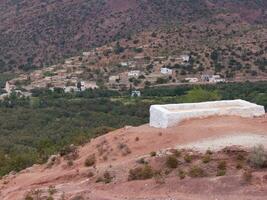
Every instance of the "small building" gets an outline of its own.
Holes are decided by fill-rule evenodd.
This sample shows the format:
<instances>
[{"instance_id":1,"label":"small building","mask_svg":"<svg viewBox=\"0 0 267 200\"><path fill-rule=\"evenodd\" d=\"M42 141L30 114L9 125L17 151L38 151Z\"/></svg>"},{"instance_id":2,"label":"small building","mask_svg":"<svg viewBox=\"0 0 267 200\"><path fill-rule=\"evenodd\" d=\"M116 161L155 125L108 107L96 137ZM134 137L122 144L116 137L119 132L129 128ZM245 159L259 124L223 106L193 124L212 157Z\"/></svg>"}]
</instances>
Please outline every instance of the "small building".
<instances>
[{"instance_id":1,"label":"small building","mask_svg":"<svg viewBox=\"0 0 267 200\"><path fill-rule=\"evenodd\" d=\"M110 76L109 79L109 83L112 84L118 83L120 79L120 76L116 75L117 76Z\"/></svg>"},{"instance_id":2,"label":"small building","mask_svg":"<svg viewBox=\"0 0 267 200\"><path fill-rule=\"evenodd\" d=\"M65 93L76 92L78 91L78 88L75 86L66 86L68 87L64 87L64 89Z\"/></svg>"},{"instance_id":3,"label":"small building","mask_svg":"<svg viewBox=\"0 0 267 200\"><path fill-rule=\"evenodd\" d=\"M8 94L12 92L12 91L16 89L16 86L9 83L9 81L7 81L5 85L5 90Z\"/></svg>"},{"instance_id":4,"label":"small building","mask_svg":"<svg viewBox=\"0 0 267 200\"><path fill-rule=\"evenodd\" d=\"M209 78L209 82L212 83L221 83L226 82L226 80L220 77L222 76L218 75L213 75Z\"/></svg>"},{"instance_id":5,"label":"small building","mask_svg":"<svg viewBox=\"0 0 267 200\"><path fill-rule=\"evenodd\" d=\"M128 63L126 62L122 62L119 64L123 67L128 67Z\"/></svg>"},{"instance_id":6,"label":"small building","mask_svg":"<svg viewBox=\"0 0 267 200\"><path fill-rule=\"evenodd\" d=\"M91 82L93 81L89 82L85 81L81 81L81 90L83 91L87 89L95 89L99 87L97 85L96 82Z\"/></svg>"},{"instance_id":7,"label":"small building","mask_svg":"<svg viewBox=\"0 0 267 200\"><path fill-rule=\"evenodd\" d=\"M172 69L167 68L163 67L162 69L161 67L161 73L167 75L172 75L173 71Z\"/></svg>"},{"instance_id":8,"label":"small building","mask_svg":"<svg viewBox=\"0 0 267 200\"><path fill-rule=\"evenodd\" d=\"M206 74L202 74L204 75L201 75L201 80L204 82L209 82L210 76Z\"/></svg>"},{"instance_id":9,"label":"small building","mask_svg":"<svg viewBox=\"0 0 267 200\"><path fill-rule=\"evenodd\" d=\"M200 80L197 78L185 78L185 82L186 81L190 83L196 83Z\"/></svg>"},{"instance_id":10,"label":"small building","mask_svg":"<svg viewBox=\"0 0 267 200\"><path fill-rule=\"evenodd\" d=\"M141 91L135 90L131 92L131 97L140 97L141 95Z\"/></svg>"},{"instance_id":11,"label":"small building","mask_svg":"<svg viewBox=\"0 0 267 200\"><path fill-rule=\"evenodd\" d=\"M188 55L181 55L180 58L181 58L183 62L189 62L190 58L190 56Z\"/></svg>"},{"instance_id":12,"label":"small building","mask_svg":"<svg viewBox=\"0 0 267 200\"><path fill-rule=\"evenodd\" d=\"M128 77L139 77L140 73L140 70L132 70L134 71L129 71L128 73Z\"/></svg>"}]
</instances>

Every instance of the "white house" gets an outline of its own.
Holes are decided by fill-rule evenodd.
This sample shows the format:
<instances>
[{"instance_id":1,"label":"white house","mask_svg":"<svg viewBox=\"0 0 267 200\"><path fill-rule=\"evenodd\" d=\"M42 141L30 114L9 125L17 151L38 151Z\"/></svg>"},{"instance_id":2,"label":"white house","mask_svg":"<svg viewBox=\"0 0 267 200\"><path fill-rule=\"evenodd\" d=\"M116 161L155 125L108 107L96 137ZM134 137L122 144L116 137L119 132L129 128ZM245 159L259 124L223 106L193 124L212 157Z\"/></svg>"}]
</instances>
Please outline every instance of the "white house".
<instances>
[{"instance_id":1,"label":"white house","mask_svg":"<svg viewBox=\"0 0 267 200\"><path fill-rule=\"evenodd\" d=\"M186 81L190 83L196 83L200 80L197 78L185 78L185 82Z\"/></svg>"},{"instance_id":2,"label":"white house","mask_svg":"<svg viewBox=\"0 0 267 200\"><path fill-rule=\"evenodd\" d=\"M190 56L188 55L182 55L180 56L183 62L189 62L190 58Z\"/></svg>"},{"instance_id":3,"label":"white house","mask_svg":"<svg viewBox=\"0 0 267 200\"><path fill-rule=\"evenodd\" d=\"M133 92L132 90L131 96L134 97L140 97L141 96L141 92L136 90L134 90Z\"/></svg>"},{"instance_id":4,"label":"white house","mask_svg":"<svg viewBox=\"0 0 267 200\"><path fill-rule=\"evenodd\" d=\"M95 82L91 82L81 81L81 90L83 91L87 89L94 89L98 88L98 87Z\"/></svg>"},{"instance_id":5,"label":"white house","mask_svg":"<svg viewBox=\"0 0 267 200\"><path fill-rule=\"evenodd\" d=\"M166 68L161 68L161 73L164 74L171 75L173 71L172 69Z\"/></svg>"},{"instance_id":6,"label":"white house","mask_svg":"<svg viewBox=\"0 0 267 200\"><path fill-rule=\"evenodd\" d=\"M123 67L128 67L128 63L126 62L122 62L119 64Z\"/></svg>"},{"instance_id":7,"label":"white house","mask_svg":"<svg viewBox=\"0 0 267 200\"><path fill-rule=\"evenodd\" d=\"M134 71L129 71L128 73L128 77L138 77L140 74L140 70L132 70Z\"/></svg>"},{"instance_id":8,"label":"white house","mask_svg":"<svg viewBox=\"0 0 267 200\"><path fill-rule=\"evenodd\" d=\"M65 93L76 92L78 91L78 88L75 86L68 86L64 88Z\"/></svg>"},{"instance_id":9,"label":"white house","mask_svg":"<svg viewBox=\"0 0 267 200\"><path fill-rule=\"evenodd\" d=\"M16 87L15 85L12 85L7 81L5 85L5 90L8 94L12 92Z\"/></svg>"},{"instance_id":10,"label":"white house","mask_svg":"<svg viewBox=\"0 0 267 200\"><path fill-rule=\"evenodd\" d=\"M212 83L219 83L226 82L226 80L220 77L222 76L218 75L213 75L209 78L209 82Z\"/></svg>"},{"instance_id":11,"label":"white house","mask_svg":"<svg viewBox=\"0 0 267 200\"><path fill-rule=\"evenodd\" d=\"M109 79L109 83L113 84L120 80L120 76L110 76Z\"/></svg>"}]
</instances>

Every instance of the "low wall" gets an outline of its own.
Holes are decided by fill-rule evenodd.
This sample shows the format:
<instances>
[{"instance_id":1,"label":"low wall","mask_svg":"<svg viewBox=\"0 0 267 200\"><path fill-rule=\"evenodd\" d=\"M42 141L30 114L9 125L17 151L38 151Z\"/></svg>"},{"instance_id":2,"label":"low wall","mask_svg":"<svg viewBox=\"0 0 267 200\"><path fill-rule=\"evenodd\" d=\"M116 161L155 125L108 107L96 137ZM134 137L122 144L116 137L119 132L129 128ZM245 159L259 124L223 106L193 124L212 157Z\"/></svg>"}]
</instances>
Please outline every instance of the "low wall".
<instances>
[{"instance_id":1,"label":"low wall","mask_svg":"<svg viewBox=\"0 0 267 200\"><path fill-rule=\"evenodd\" d=\"M242 100L228 100L226 101L217 101L197 103L174 104L160 105L152 105L150 108L150 126L158 128L164 128L171 127L175 125L184 120L195 118L203 118L211 116L238 116L250 118L255 117L264 116L265 112L264 107Z\"/></svg>"}]
</instances>

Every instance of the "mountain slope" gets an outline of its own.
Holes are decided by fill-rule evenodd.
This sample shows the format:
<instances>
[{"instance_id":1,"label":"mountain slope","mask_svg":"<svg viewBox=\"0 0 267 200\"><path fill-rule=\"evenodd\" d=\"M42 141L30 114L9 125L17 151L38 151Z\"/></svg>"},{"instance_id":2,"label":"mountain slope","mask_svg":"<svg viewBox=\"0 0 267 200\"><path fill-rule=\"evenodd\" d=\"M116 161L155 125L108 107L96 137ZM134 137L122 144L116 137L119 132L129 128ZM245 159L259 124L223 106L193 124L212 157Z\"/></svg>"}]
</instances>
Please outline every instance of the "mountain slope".
<instances>
[{"instance_id":1,"label":"mountain slope","mask_svg":"<svg viewBox=\"0 0 267 200\"><path fill-rule=\"evenodd\" d=\"M7 70L19 67L25 70L36 67L40 67L61 61L62 58L77 54L83 50L87 50L93 47L102 45L110 41L149 29L180 24L189 24L198 21L206 26L208 21L219 14L223 13L239 19L243 22L252 24L257 23L266 24L265 15L266 1L250 1L246 0L240 1L196 0L187 1L165 0L77 0L46 1L36 0L0 0L0 70Z\"/></svg>"}]
</instances>

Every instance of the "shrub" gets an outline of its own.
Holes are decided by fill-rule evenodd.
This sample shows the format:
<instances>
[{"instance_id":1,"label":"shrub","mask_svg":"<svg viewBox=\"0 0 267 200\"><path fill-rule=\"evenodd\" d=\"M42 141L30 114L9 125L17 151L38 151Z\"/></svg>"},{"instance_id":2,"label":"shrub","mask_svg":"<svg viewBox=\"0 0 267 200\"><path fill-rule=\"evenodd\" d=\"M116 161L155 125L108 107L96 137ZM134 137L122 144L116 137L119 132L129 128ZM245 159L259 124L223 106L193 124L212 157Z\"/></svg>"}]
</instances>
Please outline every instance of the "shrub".
<instances>
[{"instance_id":1,"label":"shrub","mask_svg":"<svg viewBox=\"0 0 267 200\"><path fill-rule=\"evenodd\" d=\"M259 145L254 147L252 152L249 157L249 161L252 166L257 168L261 168L266 167L267 163L267 158L266 153L264 149L263 145Z\"/></svg>"},{"instance_id":2,"label":"shrub","mask_svg":"<svg viewBox=\"0 0 267 200\"><path fill-rule=\"evenodd\" d=\"M220 161L218 164L217 168L220 170L226 170L226 161Z\"/></svg>"},{"instance_id":3,"label":"shrub","mask_svg":"<svg viewBox=\"0 0 267 200\"><path fill-rule=\"evenodd\" d=\"M190 163L192 160L192 156L188 154L187 153L184 157L184 160L188 163Z\"/></svg>"},{"instance_id":4,"label":"shrub","mask_svg":"<svg viewBox=\"0 0 267 200\"><path fill-rule=\"evenodd\" d=\"M178 177L179 175L180 179L184 179L186 176L186 172L182 171L184 170L179 170L178 173Z\"/></svg>"},{"instance_id":5,"label":"shrub","mask_svg":"<svg viewBox=\"0 0 267 200\"><path fill-rule=\"evenodd\" d=\"M226 170L222 170L220 168L217 172L217 176L224 176L226 174Z\"/></svg>"},{"instance_id":6,"label":"shrub","mask_svg":"<svg viewBox=\"0 0 267 200\"><path fill-rule=\"evenodd\" d=\"M54 195L57 191L55 187L55 186L50 185L48 189L48 193L51 195Z\"/></svg>"},{"instance_id":7,"label":"shrub","mask_svg":"<svg viewBox=\"0 0 267 200\"><path fill-rule=\"evenodd\" d=\"M193 166L189 171L189 176L192 177L204 177L205 175L205 174L203 169L197 166Z\"/></svg>"},{"instance_id":8,"label":"shrub","mask_svg":"<svg viewBox=\"0 0 267 200\"><path fill-rule=\"evenodd\" d=\"M156 152L152 151L154 152L151 152L150 155L151 157L155 157L157 155Z\"/></svg>"},{"instance_id":9,"label":"shrub","mask_svg":"<svg viewBox=\"0 0 267 200\"><path fill-rule=\"evenodd\" d=\"M138 167L134 169L131 169L129 172L128 180L144 180L152 178L154 174L153 170L150 165L146 165L143 167Z\"/></svg>"},{"instance_id":10,"label":"shrub","mask_svg":"<svg viewBox=\"0 0 267 200\"><path fill-rule=\"evenodd\" d=\"M113 178L109 172L107 170L103 175L103 182L106 183L106 184L111 182Z\"/></svg>"},{"instance_id":11,"label":"shrub","mask_svg":"<svg viewBox=\"0 0 267 200\"><path fill-rule=\"evenodd\" d=\"M171 155L172 156L168 156L166 160L166 166L169 168L173 168L171 169L177 168L178 164L178 162L175 156Z\"/></svg>"},{"instance_id":12,"label":"shrub","mask_svg":"<svg viewBox=\"0 0 267 200\"><path fill-rule=\"evenodd\" d=\"M205 163L209 163L211 159L210 155L208 154L204 155L204 157L202 158L202 162Z\"/></svg>"},{"instance_id":13,"label":"shrub","mask_svg":"<svg viewBox=\"0 0 267 200\"><path fill-rule=\"evenodd\" d=\"M68 145L70 146L67 146L61 149L60 152L60 156L63 156L67 159L76 159L78 156L78 152L77 147L73 145ZM73 157L71 158L68 157Z\"/></svg>"},{"instance_id":14,"label":"shrub","mask_svg":"<svg viewBox=\"0 0 267 200\"><path fill-rule=\"evenodd\" d=\"M25 200L34 200L33 197L28 194L27 194L25 198Z\"/></svg>"},{"instance_id":15,"label":"shrub","mask_svg":"<svg viewBox=\"0 0 267 200\"><path fill-rule=\"evenodd\" d=\"M88 156L86 160L85 161L85 166L88 167L95 165L96 161L95 154Z\"/></svg>"},{"instance_id":16,"label":"shrub","mask_svg":"<svg viewBox=\"0 0 267 200\"><path fill-rule=\"evenodd\" d=\"M214 153L209 149L206 151L206 154L211 155Z\"/></svg>"},{"instance_id":17,"label":"shrub","mask_svg":"<svg viewBox=\"0 0 267 200\"><path fill-rule=\"evenodd\" d=\"M171 152L171 154L172 152L175 157L180 157L181 153L180 151L176 149L172 149Z\"/></svg>"},{"instance_id":18,"label":"shrub","mask_svg":"<svg viewBox=\"0 0 267 200\"><path fill-rule=\"evenodd\" d=\"M138 164L147 164L147 160L146 162L144 158L141 158L136 161Z\"/></svg>"}]
</instances>

